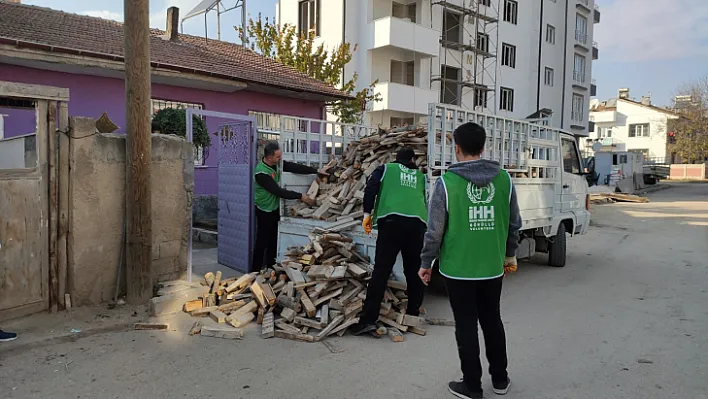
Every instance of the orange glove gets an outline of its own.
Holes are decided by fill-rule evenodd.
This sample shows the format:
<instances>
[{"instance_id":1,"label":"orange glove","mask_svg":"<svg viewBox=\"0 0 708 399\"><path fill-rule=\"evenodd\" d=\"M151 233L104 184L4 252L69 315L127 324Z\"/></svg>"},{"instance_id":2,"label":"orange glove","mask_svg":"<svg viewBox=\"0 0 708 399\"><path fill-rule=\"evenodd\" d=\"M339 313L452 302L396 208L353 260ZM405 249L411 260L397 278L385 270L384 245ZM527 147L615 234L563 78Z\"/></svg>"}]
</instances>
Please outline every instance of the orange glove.
<instances>
[{"instance_id":1,"label":"orange glove","mask_svg":"<svg viewBox=\"0 0 708 399\"><path fill-rule=\"evenodd\" d=\"M364 230L367 234L371 234L373 227L373 222L372 218L370 214L365 214L363 219L362 226Z\"/></svg>"},{"instance_id":2,"label":"orange glove","mask_svg":"<svg viewBox=\"0 0 708 399\"><path fill-rule=\"evenodd\" d=\"M517 260L515 256L511 257L507 257L505 258L504 267L504 275L510 274L516 272L518 268L517 264Z\"/></svg>"}]
</instances>

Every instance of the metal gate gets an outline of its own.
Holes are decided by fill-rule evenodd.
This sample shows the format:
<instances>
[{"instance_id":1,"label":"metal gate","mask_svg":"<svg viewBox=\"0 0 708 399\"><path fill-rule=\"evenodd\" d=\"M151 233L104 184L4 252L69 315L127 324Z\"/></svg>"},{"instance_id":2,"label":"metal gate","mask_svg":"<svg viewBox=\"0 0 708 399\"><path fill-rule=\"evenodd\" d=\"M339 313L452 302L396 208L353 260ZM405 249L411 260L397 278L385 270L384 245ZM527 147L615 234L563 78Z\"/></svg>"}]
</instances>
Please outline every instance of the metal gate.
<instances>
[{"instance_id":1,"label":"metal gate","mask_svg":"<svg viewBox=\"0 0 708 399\"><path fill-rule=\"evenodd\" d=\"M187 124L188 138L191 142L192 124L192 115L214 117L230 121L220 125L218 133L218 175L217 179L218 193L218 240L217 259L220 264L242 272L247 272L251 262L255 234L255 227L253 197L253 170L256 164L256 117L194 109L187 109ZM192 268L190 252L188 266L188 274L191 279ZM190 233L190 251L192 235Z\"/></svg>"}]
</instances>

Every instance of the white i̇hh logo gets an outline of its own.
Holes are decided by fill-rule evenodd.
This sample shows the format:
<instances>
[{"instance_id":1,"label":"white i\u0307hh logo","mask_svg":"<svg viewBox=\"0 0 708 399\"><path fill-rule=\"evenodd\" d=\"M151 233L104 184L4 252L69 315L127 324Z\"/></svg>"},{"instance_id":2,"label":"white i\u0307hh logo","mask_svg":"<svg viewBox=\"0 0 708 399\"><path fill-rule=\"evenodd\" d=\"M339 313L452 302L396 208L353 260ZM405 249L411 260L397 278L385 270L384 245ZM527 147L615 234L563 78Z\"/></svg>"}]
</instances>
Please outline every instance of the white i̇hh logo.
<instances>
[{"instance_id":1,"label":"white i\u0307hh logo","mask_svg":"<svg viewBox=\"0 0 708 399\"><path fill-rule=\"evenodd\" d=\"M486 187L479 187L468 181L467 190L467 195L469 199L474 205L469 207L469 218L470 230L475 231L494 231L495 223L494 205L487 205L493 200L495 193L495 189L494 184L490 182Z\"/></svg>"},{"instance_id":2,"label":"white i\u0307hh logo","mask_svg":"<svg viewBox=\"0 0 708 399\"><path fill-rule=\"evenodd\" d=\"M401 186L405 187L416 188L417 186L417 178L416 171L408 168L402 165L400 165L401 174L400 179Z\"/></svg>"}]
</instances>

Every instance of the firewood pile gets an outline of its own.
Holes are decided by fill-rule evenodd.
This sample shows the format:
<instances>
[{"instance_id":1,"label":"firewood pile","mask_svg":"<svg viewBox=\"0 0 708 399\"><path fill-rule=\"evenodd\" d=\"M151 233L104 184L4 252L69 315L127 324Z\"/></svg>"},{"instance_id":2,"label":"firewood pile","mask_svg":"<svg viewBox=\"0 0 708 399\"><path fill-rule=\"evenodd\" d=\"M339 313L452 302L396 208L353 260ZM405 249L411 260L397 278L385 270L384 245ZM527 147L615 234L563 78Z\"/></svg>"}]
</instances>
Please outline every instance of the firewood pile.
<instances>
[{"instance_id":1,"label":"firewood pile","mask_svg":"<svg viewBox=\"0 0 708 399\"><path fill-rule=\"evenodd\" d=\"M222 327L206 327L198 320L189 333L222 338L238 339L243 337L243 328L253 322L260 324L262 338L276 337L307 342L318 342L332 335L343 336L348 328L358 322L366 294L366 287L373 269L368 259L357 252L351 238L338 233L311 234L309 244L303 247L292 247L288 249L285 260L263 272L247 274L237 279L221 280L221 272L205 274L204 284L210 287L209 294L184 303L184 311L195 317L209 317ZM389 335L394 342L403 342L403 332L410 332L425 336L425 318L405 315L407 303L406 284L390 279L380 310L379 327L375 335Z\"/></svg>"},{"instance_id":2,"label":"firewood pile","mask_svg":"<svg viewBox=\"0 0 708 399\"><path fill-rule=\"evenodd\" d=\"M364 190L367 179L377 167L393 161L398 150L404 147L411 147L415 153L415 163L423 173L427 172L427 156L428 134L425 126L408 126L392 129L382 134L371 135L349 143L343 155L338 159L333 159L323 168L329 176L325 182L314 181L306 194L317 203L312 206L302 203L288 207L289 216L324 220L331 223L327 230L333 232L342 231L357 225L363 216L363 206Z\"/></svg>"}]
</instances>

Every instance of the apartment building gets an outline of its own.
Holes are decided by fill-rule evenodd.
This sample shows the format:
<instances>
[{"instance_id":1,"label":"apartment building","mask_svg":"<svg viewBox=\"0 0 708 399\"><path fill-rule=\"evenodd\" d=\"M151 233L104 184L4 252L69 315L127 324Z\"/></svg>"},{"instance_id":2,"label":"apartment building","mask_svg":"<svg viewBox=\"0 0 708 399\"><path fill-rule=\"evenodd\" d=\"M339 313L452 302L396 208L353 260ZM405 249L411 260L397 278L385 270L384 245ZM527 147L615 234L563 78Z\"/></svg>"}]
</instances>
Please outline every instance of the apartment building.
<instances>
[{"instance_id":1,"label":"apartment building","mask_svg":"<svg viewBox=\"0 0 708 399\"><path fill-rule=\"evenodd\" d=\"M659 163L670 162L671 158L667 151L667 141L670 135L667 131L668 120L677 118L678 114L670 110L653 105L650 96L644 96L638 101L631 97L628 88L619 89L617 97L603 101L596 99L591 100L589 117L594 126L588 137L580 140L581 150L586 156L591 156L595 152L591 149L595 143L600 143L603 151L629 151L643 154L646 161Z\"/></svg>"},{"instance_id":2,"label":"apartment building","mask_svg":"<svg viewBox=\"0 0 708 399\"><path fill-rule=\"evenodd\" d=\"M600 21L600 11L591 0L281 0L276 5L276 19L278 23L295 25L300 31L310 29L316 31L317 41L330 49L344 41L359 45L351 62L344 69L345 80L358 73L358 90L377 80L376 90L383 100L367 106L365 123L386 127L425 120L430 102L443 102L481 111L517 118L547 117L552 126L566 129L578 135L587 135L589 99L596 91L591 81L593 60L598 58L598 47L593 41L593 25Z\"/></svg>"}]
</instances>

